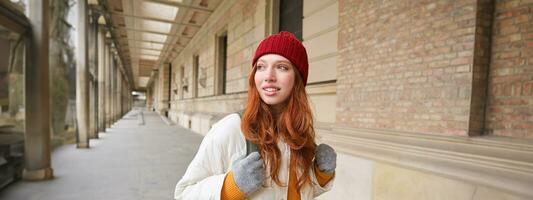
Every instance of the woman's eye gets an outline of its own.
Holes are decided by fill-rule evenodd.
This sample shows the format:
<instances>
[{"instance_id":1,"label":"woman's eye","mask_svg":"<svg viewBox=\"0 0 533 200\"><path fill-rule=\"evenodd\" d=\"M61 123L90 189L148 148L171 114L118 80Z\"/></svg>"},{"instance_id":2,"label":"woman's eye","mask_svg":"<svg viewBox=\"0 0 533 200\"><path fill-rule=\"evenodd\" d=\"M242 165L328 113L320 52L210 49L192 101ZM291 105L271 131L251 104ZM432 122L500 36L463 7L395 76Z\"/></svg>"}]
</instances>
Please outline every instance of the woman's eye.
<instances>
[{"instance_id":1,"label":"woman's eye","mask_svg":"<svg viewBox=\"0 0 533 200\"><path fill-rule=\"evenodd\" d=\"M277 68L281 70L286 71L288 70L288 67L284 65L278 65Z\"/></svg>"},{"instance_id":2,"label":"woman's eye","mask_svg":"<svg viewBox=\"0 0 533 200\"><path fill-rule=\"evenodd\" d=\"M257 65L257 69L259 70L263 70L265 67L262 65Z\"/></svg>"}]
</instances>

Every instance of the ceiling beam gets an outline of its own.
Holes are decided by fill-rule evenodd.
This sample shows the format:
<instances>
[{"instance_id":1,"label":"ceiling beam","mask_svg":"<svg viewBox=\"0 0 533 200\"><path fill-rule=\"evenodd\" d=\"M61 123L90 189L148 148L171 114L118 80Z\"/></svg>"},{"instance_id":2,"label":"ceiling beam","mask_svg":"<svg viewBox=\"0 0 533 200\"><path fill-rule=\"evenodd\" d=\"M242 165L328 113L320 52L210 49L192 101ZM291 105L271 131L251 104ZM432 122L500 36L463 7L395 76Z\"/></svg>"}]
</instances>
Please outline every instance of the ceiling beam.
<instances>
[{"instance_id":1,"label":"ceiling beam","mask_svg":"<svg viewBox=\"0 0 533 200\"><path fill-rule=\"evenodd\" d=\"M133 47L136 49L150 50L155 51L160 51L162 55L165 53L178 53L178 51L172 50L167 50L165 51L151 48L139 47Z\"/></svg>"},{"instance_id":2,"label":"ceiling beam","mask_svg":"<svg viewBox=\"0 0 533 200\"><path fill-rule=\"evenodd\" d=\"M184 47L183 45L170 42L162 42L146 40L133 39L125 38L119 38L124 41L126 40L128 41L141 42L157 44L165 45L169 44L172 45L172 48L177 47ZM130 46L128 45L121 45L124 46ZM135 46L139 46L137 45L132 45Z\"/></svg>"},{"instance_id":3,"label":"ceiling beam","mask_svg":"<svg viewBox=\"0 0 533 200\"><path fill-rule=\"evenodd\" d=\"M142 67L154 67L155 65L156 64L152 65L142 65L140 64L137 66Z\"/></svg>"},{"instance_id":4,"label":"ceiling beam","mask_svg":"<svg viewBox=\"0 0 533 200\"><path fill-rule=\"evenodd\" d=\"M132 48L137 49L141 49L148 50L157 51L164 52L163 49L159 49L151 48L136 46L132 46Z\"/></svg>"},{"instance_id":5,"label":"ceiling beam","mask_svg":"<svg viewBox=\"0 0 533 200\"><path fill-rule=\"evenodd\" d=\"M173 37L181 37L189 39L193 38L192 37L184 35L177 34L173 34L161 32L148 30L138 29L123 27L117 27L117 29L120 29L128 31L140 32L147 33L163 35Z\"/></svg>"},{"instance_id":6,"label":"ceiling beam","mask_svg":"<svg viewBox=\"0 0 533 200\"><path fill-rule=\"evenodd\" d=\"M120 39L125 40L139 42L144 42L149 43L160 44L164 45L169 44L173 44L169 42L162 42L154 41L146 40L132 39L126 38L122 38Z\"/></svg>"},{"instance_id":7,"label":"ceiling beam","mask_svg":"<svg viewBox=\"0 0 533 200\"><path fill-rule=\"evenodd\" d=\"M161 56L164 51L156 50L145 48L135 48L133 52L139 53L140 51L138 50L143 50L154 51L158 51L158 52Z\"/></svg>"},{"instance_id":8,"label":"ceiling beam","mask_svg":"<svg viewBox=\"0 0 533 200\"><path fill-rule=\"evenodd\" d=\"M136 18L145 20L156 21L158 22L171 24L180 25L186 26L201 27L201 25L190 23L182 23L176 22L172 20L161 19L152 17L142 16L129 14L118 12L110 12L110 14L117 16L128 17L132 18Z\"/></svg>"},{"instance_id":9,"label":"ceiling beam","mask_svg":"<svg viewBox=\"0 0 533 200\"><path fill-rule=\"evenodd\" d=\"M160 55L151 54L143 53L136 53L139 55L144 55L149 56L160 57Z\"/></svg>"},{"instance_id":10,"label":"ceiling beam","mask_svg":"<svg viewBox=\"0 0 533 200\"><path fill-rule=\"evenodd\" d=\"M198 6L195 6L189 5L182 3L178 2L174 2L166 0L144 0L147 2L151 2L165 5L170 6L181 8L185 8L192 9L204 12L211 13L214 11L207 8Z\"/></svg>"}]
</instances>

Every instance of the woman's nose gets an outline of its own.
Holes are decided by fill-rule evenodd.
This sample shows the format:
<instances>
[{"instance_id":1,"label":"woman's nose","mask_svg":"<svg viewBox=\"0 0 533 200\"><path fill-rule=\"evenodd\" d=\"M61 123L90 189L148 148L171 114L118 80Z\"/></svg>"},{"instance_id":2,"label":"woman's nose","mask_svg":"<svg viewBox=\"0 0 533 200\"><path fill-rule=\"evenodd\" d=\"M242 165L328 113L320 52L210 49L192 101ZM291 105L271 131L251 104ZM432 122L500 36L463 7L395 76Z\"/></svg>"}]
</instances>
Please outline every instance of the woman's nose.
<instances>
[{"instance_id":1,"label":"woman's nose","mask_svg":"<svg viewBox=\"0 0 533 200\"><path fill-rule=\"evenodd\" d=\"M274 68L269 67L271 68L269 68L266 70L264 76L265 74L265 81L268 82L272 82L276 80L275 74L275 70L272 69Z\"/></svg>"}]
</instances>

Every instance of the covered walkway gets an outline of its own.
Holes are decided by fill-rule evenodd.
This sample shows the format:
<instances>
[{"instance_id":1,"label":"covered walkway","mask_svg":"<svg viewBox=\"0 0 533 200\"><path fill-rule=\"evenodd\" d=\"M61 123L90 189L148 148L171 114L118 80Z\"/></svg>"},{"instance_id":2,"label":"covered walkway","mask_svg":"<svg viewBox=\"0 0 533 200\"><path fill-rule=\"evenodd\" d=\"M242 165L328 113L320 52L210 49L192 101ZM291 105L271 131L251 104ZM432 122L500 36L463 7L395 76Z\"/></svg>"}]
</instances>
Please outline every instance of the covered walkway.
<instances>
[{"instance_id":1,"label":"covered walkway","mask_svg":"<svg viewBox=\"0 0 533 200\"><path fill-rule=\"evenodd\" d=\"M37 182L19 181L0 192L0 199L49 200L59 200L76 199L80 200L113 199L172 199L175 184L184 173L188 164L192 159L202 139L201 136L181 127L167 125L157 113L146 111L142 108L136 108L131 111L104 133L99 133L99 139L92 140L90 149L77 149L75 144L62 146L52 152L52 162L54 170L54 179L49 181Z\"/></svg>"}]
</instances>

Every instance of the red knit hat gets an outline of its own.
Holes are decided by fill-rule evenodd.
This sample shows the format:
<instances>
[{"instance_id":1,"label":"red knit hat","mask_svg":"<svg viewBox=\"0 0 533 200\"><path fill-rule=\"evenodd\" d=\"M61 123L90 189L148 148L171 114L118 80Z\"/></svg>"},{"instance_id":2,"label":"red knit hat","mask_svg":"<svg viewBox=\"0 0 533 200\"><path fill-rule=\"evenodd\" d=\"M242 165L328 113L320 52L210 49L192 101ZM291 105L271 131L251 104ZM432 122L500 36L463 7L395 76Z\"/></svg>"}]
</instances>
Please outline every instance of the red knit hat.
<instances>
[{"instance_id":1,"label":"red knit hat","mask_svg":"<svg viewBox=\"0 0 533 200\"><path fill-rule=\"evenodd\" d=\"M252 66L254 66L259 58L263 55L268 54L277 54L282 56L288 59L298 70L302 78L305 86L307 84L308 70L308 59L305 47L302 44L291 32L282 31L277 34L272 35L266 38L260 43L255 52L253 59Z\"/></svg>"}]
</instances>

